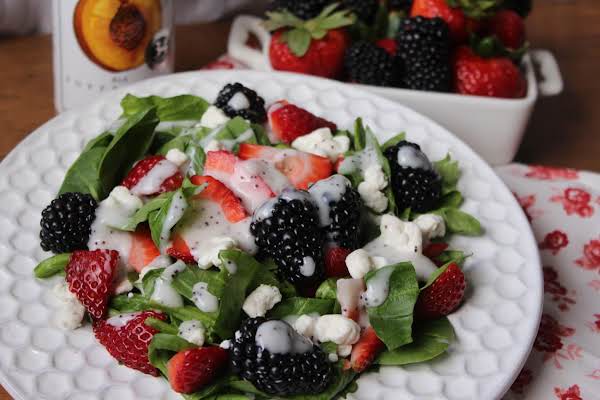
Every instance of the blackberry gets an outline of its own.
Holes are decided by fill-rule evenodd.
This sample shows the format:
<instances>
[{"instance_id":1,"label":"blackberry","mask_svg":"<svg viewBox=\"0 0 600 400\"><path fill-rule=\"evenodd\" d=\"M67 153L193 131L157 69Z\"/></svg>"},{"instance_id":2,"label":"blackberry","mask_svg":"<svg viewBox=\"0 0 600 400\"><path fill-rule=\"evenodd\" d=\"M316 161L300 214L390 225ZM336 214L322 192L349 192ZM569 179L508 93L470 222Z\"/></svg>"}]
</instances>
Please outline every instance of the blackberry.
<instances>
[{"instance_id":1,"label":"blackberry","mask_svg":"<svg viewBox=\"0 0 600 400\"><path fill-rule=\"evenodd\" d=\"M262 252L271 256L278 267L278 273L293 284L310 285L320 282L324 272L323 255L324 236L319 227L319 218L317 209L307 192L290 189L285 189L281 195L267 202L255 211L250 228L251 233L255 236L255 242Z\"/></svg>"},{"instance_id":2,"label":"blackberry","mask_svg":"<svg viewBox=\"0 0 600 400\"><path fill-rule=\"evenodd\" d=\"M412 5L413 1L414 0L389 0L388 3L388 8L391 10L400 10L409 11Z\"/></svg>"},{"instance_id":3,"label":"blackberry","mask_svg":"<svg viewBox=\"0 0 600 400\"><path fill-rule=\"evenodd\" d=\"M403 86L410 89L447 92L451 89L450 40L448 25L440 18L431 18L415 17L402 20L397 37L398 47L398 55L403 61L404 65Z\"/></svg>"},{"instance_id":4,"label":"blackberry","mask_svg":"<svg viewBox=\"0 0 600 400\"><path fill-rule=\"evenodd\" d=\"M331 243L335 243L338 247L354 250L359 247L360 227L361 211L363 207L362 199L357 191L353 189L349 180L341 175L334 175L329 178L319 181L310 187L309 191L319 208L320 219L327 241Z\"/></svg>"},{"instance_id":5,"label":"blackberry","mask_svg":"<svg viewBox=\"0 0 600 400\"><path fill-rule=\"evenodd\" d=\"M318 16L323 9L330 3L330 0L273 0L268 8L272 11L281 11L286 10L303 20L308 20Z\"/></svg>"},{"instance_id":6,"label":"blackberry","mask_svg":"<svg viewBox=\"0 0 600 400\"><path fill-rule=\"evenodd\" d=\"M239 376L251 382L260 390L270 395L277 396L309 395L323 392L328 386L332 378L332 369L327 356L320 348L296 332L286 322L278 320L267 321L264 317L247 319L236 333L231 346L230 355L232 371ZM293 348L291 352L272 352L266 349L270 343L265 340L265 345L260 344L261 339L266 331L271 331L270 339L275 335L281 335L281 340L277 340L278 344L284 344L276 347L284 347Z\"/></svg>"},{"instance_id":7,"label":"blackberry","mask_svg":"<svg viewBox=\"0 0 600 400\"><path fill-rule=\"evenodd\" d=\"M402 68L398 59L392 56L383 49L367 41L360 41L355 43L345 51L344 64L349 80L358 83L380 86L395 86L399 83Z\"/></svg>"},{"instance_id":8,"label":"blackberry","mask_svg":"<svg viewBox=\"0 0 600 400\"><path fill-rule=\"evenodd\" d=\"M340 8L345 9L351 10L356 16L359 20L367 24L371 24L374 22L378 7L378 0L342 0Z\"/></svg>"},{"instance_id":9,"label":"blackberry","mask_svg":"<svg viewBox=\"0 0 600 400\"><path fill-rule=\"evenodd\" d=\"M240 83L234 83L232 84L227 84L219 93L214 105L222 110L228 117L232 118L239 116L254 123L261 123L265 122L267 118L264 99L258 95L255 91L244 86ZM235 103L239 104L232 104L232 98Z\"/></svg>"},{"instance_id":10,"label":"blackberry","mask_svg":"<svg viewBox=\"0 0 600 400\"><path fill-rule=\"evenodd\" d=\"M423 213L434 209L441 195L441 178L435 170L425 154L421 151L419 145L405 141L401 141L396 145L387 149L384 153L389 162L391 170L391 185L399 211L409 208L413 211Z\"/></svg>"},{"instance_id":11,"label":"blackberry","mask_svg":"<svg viewBox=\"0 0 600 400\"><path fill-rule=\"evenodd\" d=\"M41 246L44 251L51 251L57 254L71 252L75 250L83 250L87 249L87 244L90 234L92 224L95 218L95 211L97 207L97 202L91 195L76 192L72 193L64 193L50 203L42 212L40 237L41 241Z\"/></svg>"}]
</instances>

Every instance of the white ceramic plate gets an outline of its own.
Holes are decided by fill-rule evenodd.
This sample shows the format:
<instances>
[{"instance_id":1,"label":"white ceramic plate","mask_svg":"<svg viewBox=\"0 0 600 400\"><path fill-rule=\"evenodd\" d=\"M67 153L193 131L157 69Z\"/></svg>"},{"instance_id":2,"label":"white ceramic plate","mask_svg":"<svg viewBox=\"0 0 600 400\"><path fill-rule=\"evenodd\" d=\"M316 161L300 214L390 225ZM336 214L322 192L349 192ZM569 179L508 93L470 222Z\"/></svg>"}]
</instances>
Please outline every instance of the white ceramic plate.
<instances>
[{"instance_id":1,"label":"white ceramic plate","mask_svg":"<svg viewBox=\"0 0 600 400\"><path fill-rule=\"evenodd\" d=\"M53 198L67 169L88 140L109 126L120 114L119 100L126 94L169 96L186 93L198 94L212 101L224 83L238 81L257 90L268 103L285 98L344 127L350 127L354 118L361 116L383 140L400 131L406 131L409 140L418 142L431 159L438 160L448 152L460 162L463 175L459 185L466 199L464 209L479 218L486 231L485 236L476 238L455 237L452 244L473 254L465 266L470 289L466 302L450 319L457 333L457 339L447 355L429 363L402 368L386 367L360 378L358 391L347 397L359 400L382 399L498 399L507 390L527 357L539 323L542 295L542 278L537 248L528 223L512 195L488 165L463 143L437 124L409 109L352 87L330 81L300 75L243 71L214 71L185 73L149 80L101 97L91 105L58 116L27 137L0 163L0 383L17 399L117 399L121 400L140 399L179 398L162 379L147 376L117 364L95 340L89 326L72 332L64 332L52 327L52 315L56 305L50 289L55 283L36 281L32 274L33 267L47 255L39 247L38 237L40 212Z\"/></svg>"}]
</instances>

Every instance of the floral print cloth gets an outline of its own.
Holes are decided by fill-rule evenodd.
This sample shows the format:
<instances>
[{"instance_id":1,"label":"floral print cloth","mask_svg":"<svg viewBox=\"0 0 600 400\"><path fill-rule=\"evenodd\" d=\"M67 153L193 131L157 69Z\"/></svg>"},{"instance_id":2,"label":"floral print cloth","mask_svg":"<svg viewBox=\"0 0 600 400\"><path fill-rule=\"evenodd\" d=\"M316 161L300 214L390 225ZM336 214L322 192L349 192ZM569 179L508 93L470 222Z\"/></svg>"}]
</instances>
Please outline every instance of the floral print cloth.
<instances>
[{"instance_id":1,"label":"floral print cloth","mask_svg":"<svg viewBox=\"0 0 600 400\"><path fill-rule=\"evenodd\" d=\"M527 362L503 400L600 400L600 174L561 168L512 164L506 166L496 167L496 171L515 195L530 222L539 247L543 265L544 287L545 292L543 311L539 331ZM244 64L226 55L213 62L204 69L234 69L245 68Z\"/></svg>"},{"instance_id":2,"label":"floral print cloth","mask_svg":"<svg viewBox=\"0 0 600 400\"><path fill-rule=\"evenodd\" d=\"M600 175L568 169L512 164L495 169L515 195L527 215L538 243L542 261L545 293L543 311L539 331L529 358L520 374L506 395L504 400L600 400Z\"/></svg>"}]
</instances>

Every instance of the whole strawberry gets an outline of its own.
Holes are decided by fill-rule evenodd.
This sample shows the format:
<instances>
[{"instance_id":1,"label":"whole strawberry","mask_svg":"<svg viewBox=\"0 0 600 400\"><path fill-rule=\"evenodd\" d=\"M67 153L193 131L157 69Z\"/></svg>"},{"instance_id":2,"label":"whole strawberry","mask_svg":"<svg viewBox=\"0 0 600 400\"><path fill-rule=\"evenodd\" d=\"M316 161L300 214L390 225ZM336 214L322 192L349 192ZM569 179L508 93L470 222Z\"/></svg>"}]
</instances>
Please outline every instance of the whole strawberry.
<instances>
[{"instance_id":1,"label":"whole strawberry","mask_svg":"<svg viewBox=\"0 0 600 400\"><path fill-rule=\"evenodd\" d=\"M466 286L465 276L457 264L451 263L446 268L429 286L423 289L419 295L415 308L416 313L420 318L429 319L433 319L448 315L458 307L463 299Z\"/></svg>"},{"instance_id":2,"label":"whole strawberry","mask_svg":"<svg viewBox=\"0 0 600 400\"><path fill-rule=\"evenodd\" d=\"M318 16L307 21L302 20L287 11L266 13L270 17L266 23L267 29L274 31L269 48L269 56L271 64L274 69L308 74L330 78L338 77L342 74L344 53L350 42L348 35L342 27L352 24L353 19L347 11L334 11L338 4L332 4L324 9Z\"/></svg>"},{"instance_id":3,"label":"whole strawberry","mask_svg":"<svg viewBox=\"0 0 600 400\"><path fill-rule=\"evenodd\" d=\"M519 69L509 58L503 57L496 57L484 58L476 54L469 47L463 46L456 50L453 62L454 88L457 93L463 94L494 97L505 98L522 98L526 93L526 82Z\"/></svg>"},{"instance_id":4,"label":"whole strawberry","mask_svg":"<svg viewBox=\"0 0 600 400\"><path fill-rule=\"evenodd\" d=\"M107 320L100 320L95 322L93 327L94 333L97 339L116 360L128 367L154 376L158 376L158 371L155 367L151 365L148 359L148 347L154 335L157 331L144 323L148 317L164 320L166 315L153 311L144 311L139 313L118 315Z\"/></svg>"},{"instance_id":5,"label":"whole strawberry","mask_svg":"<svg viewBox=\"0 0 600 400\"><path fill-rule=\"evenodd\" d=\"M522 17L514 11L510 10L501 10L486 21L484 31L490 35L494 35L507 49L519 49L524 45L526 36L525 31L525 26Z\"/></svg>"},{"instance_id":6,"label":"whole strawberry","mask_svg":"<svg viewBox=\"0 0 600 400\"><path fill-rule=\"evenodd\" d=\"M410 17L423 16L421 17L432 18L437 17L441 18L448 24L452 40L456 44L460 44L466 42L470 34L477 31L479 27L479 19L488 15L490 11L497 6L498 0L414 0L410 13Z\"/></svg>"}]
</instances>

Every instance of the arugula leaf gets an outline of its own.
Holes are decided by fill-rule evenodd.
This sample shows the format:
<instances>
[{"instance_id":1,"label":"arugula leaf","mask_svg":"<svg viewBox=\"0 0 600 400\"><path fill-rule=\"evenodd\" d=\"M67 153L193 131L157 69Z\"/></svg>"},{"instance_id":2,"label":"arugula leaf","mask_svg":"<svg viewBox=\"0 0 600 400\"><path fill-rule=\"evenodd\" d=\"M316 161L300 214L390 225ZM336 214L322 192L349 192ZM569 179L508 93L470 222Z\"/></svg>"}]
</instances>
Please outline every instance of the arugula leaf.
<instances>
[{"instance_id":1,"label":"arugula leaf","mask_svg":"<svg viewBox=\"0 0 600 400\"><path fill-rule=\"evenodd\" d=\"M277 319L281 319L287 316L295 315L299 316L300 315L316 313L320 315L332 314L335 301L331 299L303 298L304 297L293 297L284 300L276 305L274 308L269 311L269 317Z\"/></svg>"},{"instance_id":2,"label":"arugula leaf","mask_svg":"<svg viewBox=\"0 0 600 400\"><path fill-rule=\"evenodd\" d=\"M328 278L320 284L320 285L317 289L315 296L317 298L326 299L337 300L337 278Z\"/></svg>"},{"instance_id":3,"label":"arugula leaf","mask_svg":"<svg viewBox=\"0 0 600 400\"><path fill-rule=\"evenodd\" d=\"M64 273L66 265L67 265L70 259L71 253L64 253L62 254L54 255L41 262L36 266L34 270L34 274L36 278L45 279L61 273Z\"/></svg>"},{"instance_id":4,"label":"arugula leaf","mask_svg":"<svg viewBox=\"0 0 600 400\"><path fill-rule=\"evenodd\" d=\"M154 130L158 122L155 108L147 108L135 114L131 115L123 125L119 128L106 149L100 161L97 169L102 192L99 198L104 198L114 186L121 182L125 175L130 169L134 162L140 159L145 155L151 144L155 134Z\"/></svg>"},{"instance_id":5,"label":"arugula leaf","mask_svg":"<svg viewBox=\"0 0 600 400\"><path fill-rule=\"evenodd\" d=\"M463 197L461 193L457 190L452 190L443 195L440 200L438 204L438 208L458 208L462 205L463 201Z\"/></svg>"},{"instance_id":6,"label":"arugula leaf","mask_svg":"<svg viewBox=\"0 0 600 400\"><path fill-rule=\"evenodd\" d=\"M182 95L166 98L156 96L138 97L128 94L120 101L124 116L130 116L150 107L156 107L158 118L163 121L200 120L205 111L207 110L210 104L201 97L190 95Z\"/></svg>"},{"instance_id":7,"label":"arugula leaf","mask_svg":"<svg viewBox=\"0 0 600 400\"><path fill-rule=\"evenodd\" d=\"M368 307L367 310L371 324L378 336L386 345L389 350L393 350L403 345L412 341L411 330L413 319L413 311L417 298L419 292L419 288L415 271L411 263L407 262L384 267L368 273L365 278L368 287L370 280L374 278L379 274L384 274L389 273L389 292L385 301L380 305L376 307Z\"/></svg>"},{"instance_id":8,"label":"arugula leaf","mask_svg":"<svg viewBox=\"0 0 600 400\"><path fill-rule=\"evenodd\" d=\"M422 362L430 360L444 353L456 336L448 318L444 317L440 319L431 321L423 321L416 325L414 329L414 341L392 351L384 351L374 363L381 365L402 365Z\"/></svg>"},{"instance_id":9,"label":"arugula leaf","mask_svg":"<svg viewBox=\"0 0 600 400\"><path fill-rule=\"evenodd\" d=\"M406 132L402 132L398 134L389 139L381 146L383 152L389 148L394 146L400 142L406 139Z\"/></svg>"},{"instance_id":10,"label":"arugula leaf","mask_svg":"<svg viewBox=\"0 0 600 400\"><path fill-rule=\"evenodd\" d=\"M244 252L237 250L224 250L219 254L223 259L235 263L238 267L236 273L229 276L223 289L223 294L220 299L219 309L219 313L213 329L216 334L223 339L227 339L233 336L234 332L239 326L242 316L242 306L257 272L257 271L264 267L252 257Z\"/></svg>"},{"instance_id":11,"label":"arugula leaf","mask_svg":"<svg viewBox=\"0 0 600 400\"><path fill-rule=\"evenodd\" d=\"M434 162L434 167L442 179L442 194L445 194L451 191L456 190L457 184L461 174L459 169L458 162L452 160L448 153L445 158L441 160Z\"/></svg>"},{"instance_id":12,"label":"arugula leaf","mask_svg":"<svg viewBox=\"0 0 600 400\"><path fill-rule=\"evenodd\" d=\"M148 220L149 216L152 212L160 209L169 201L172 194L171 192L167 192L160 195L150 200L131 217L128 222L121 230L130 231L135 231L138 224L139 224Z\"/></svg>"}]
</instances>

